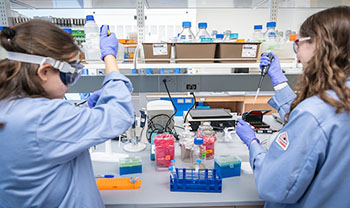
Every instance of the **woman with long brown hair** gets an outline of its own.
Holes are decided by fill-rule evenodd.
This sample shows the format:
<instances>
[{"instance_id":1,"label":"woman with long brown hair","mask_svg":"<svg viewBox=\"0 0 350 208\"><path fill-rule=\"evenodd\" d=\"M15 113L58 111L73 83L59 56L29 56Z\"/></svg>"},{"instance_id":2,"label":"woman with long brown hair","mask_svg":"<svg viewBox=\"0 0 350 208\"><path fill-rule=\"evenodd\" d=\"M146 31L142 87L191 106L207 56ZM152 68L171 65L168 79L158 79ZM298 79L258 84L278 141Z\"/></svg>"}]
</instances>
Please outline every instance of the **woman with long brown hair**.
<instances>
[{"instance_id":1,"label":"woman with long brown hair","mask_svg":"<svg viewBox=\"0 0 350 208\"><path fill-rule=\"evenodd\" d=\"M1 53L4 57L0 62L0 124L0 187L0 207L104 207L103 203L94 178L89 151L89 147L102 143L123 133L130 127L133 121L133 109L131 97L132 86L129 80L119 72L116 60L118 41L114 33L107 35L108 27L102 26L100 38L101 58L105 61L106 69L106 76L103 82L102 91L92 100L93 106L79 108L62 99L70 86L76 82L83 68L78 59L80 52L71 35L51 23L40 20L33 20L10 28L6 28L0 33Z\"/></svg>"},{"instance_id":2,"label":"woman with long brown hair","mask_svg":"<svg viewBox=\"0 0 350 208\"><path fill-rule=\"evenodd\" d=\"M279 134L272 143L268 151L261 147L250 125L240 119L237 128L237 133L248 146L250 153L250 163L253 170L259 196L265 200L265 207L349 207L350 203L349 193L350 189L350 64L350 7L343 6L324 10L309 17L300 27L299 39L295 41L294 47L298 60L303 64L303 72L297 85L295 94L287 84L287 79L282 72L278 57L274 54L274 60L270 61L266 54L261 57L261 66L271 65L268 73L271 78L276 93L268 103L278 110L285 123Z\"/></svg>"}]
</instances>

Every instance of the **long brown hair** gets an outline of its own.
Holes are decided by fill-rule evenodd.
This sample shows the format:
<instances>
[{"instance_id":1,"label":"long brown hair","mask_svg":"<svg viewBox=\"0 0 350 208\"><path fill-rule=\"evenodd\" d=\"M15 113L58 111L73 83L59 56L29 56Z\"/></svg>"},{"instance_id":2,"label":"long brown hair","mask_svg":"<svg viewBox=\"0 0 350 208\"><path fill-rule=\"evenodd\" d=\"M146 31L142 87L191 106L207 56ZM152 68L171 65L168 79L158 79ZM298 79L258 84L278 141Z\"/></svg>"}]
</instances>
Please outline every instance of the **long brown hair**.
<instances>
[{"instance_id":1,"label":"long brown hair","mask_svg":"<svg viewBox=\"0 0 350 208\"><path fill-rule=\"evenodd\" d=\"M324 10L313 15L306 19L300 28L300 37L311 37L311 41L315 43L315 48L314 55L303 69L303 73L299 79L296 89L297 93L296 99L292 102L289 113L285 115L285 120L288 121L290 113L298 104L307 98L314 96L318 96L326 103L336 108L336 113L347 111L348 113L350 110L350 90L345 83L350 74L350 7L346 6L341 6ZM336 94L338 99L332 97L327 94L326 90L333 90Z\"/></svg>"},{"instance_id":2,"label":"long brown hair","mask_svg":"<svg viewBox=\"0 0 350 208\"><path fill-rule=\"evenodd\" d=\"M72 36L68 33L59 28L53 24L42 20L32 20L28 22L14 26L12 29L6 28L0 33L0 43L2 47L9 51L38 55L52 58L63 61L68 61L78 53L79 47L75 44ZM46 94L39 81L37 74L38 65L4 59L5 60L0 60L0 101L7 98L16 99L24 97L46 97Z\"/></svg>"}]
</instances>

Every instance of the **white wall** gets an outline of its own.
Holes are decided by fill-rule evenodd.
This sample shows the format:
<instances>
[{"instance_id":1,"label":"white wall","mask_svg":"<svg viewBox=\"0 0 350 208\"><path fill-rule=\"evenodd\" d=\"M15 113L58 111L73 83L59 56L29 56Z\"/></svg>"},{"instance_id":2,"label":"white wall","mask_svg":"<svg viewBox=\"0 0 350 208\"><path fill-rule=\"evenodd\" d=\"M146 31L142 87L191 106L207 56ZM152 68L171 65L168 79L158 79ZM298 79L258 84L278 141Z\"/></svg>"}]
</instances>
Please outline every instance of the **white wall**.
<instances>
[{"instance_id":1,"label":"white wall","mask_svg":"<svg viewBox=\"0 0 350 208\"><path fill-rule=\"evenodd\" d=\"M223 33L225 30L229 29L233 32L239 33L239 38L250 38L253 31L253 26L257 24L263 25L263 32L266 27L266 23L269 19L268 10L266 9L198 9L196 13L197 13L197 22L204 21L208 22L208 31L210 34L213 29L218 30L219 33ZM321 10L322 9L304 8L300 8L296 9L279 9L278 13L277 28L279 30L284 31L288 29L298 31L299 27L306 18L311 15Z\"/></svg>"},{"instance_id":2,"label":"white wall","mask_svg":"<svg viewBox=\"0 0 350 208\"><path fill-rule=\"evenodd\" d=\"M181 25L183 21L192 21L192 31L196 34L198 25L197 23L203 21L208 22L208 32L211 33L211 30L216 29L221 33L229 28L233 32L238 32L241 38L250 38L253 31L253 25L258 24L262 24L265 30L266 23L269 18L267 9L179 9L152 9L144 11L147 17L145 30L146 38L145 40L154 41L158 40L167 41L172 37L181 32ZM136 15L136 9L56 9L26 10L22 9L17 11L22 14L29 17L38 16L47 16L73 18L83 18L89 14L94 14L96 21L98 25L107 24L111 25L112 31L116 32L118 38L127 38L133 33L137 32L136 23L133 16ZM277 29L283 31L290 29L297 31L300 25L308 16L321 10L322 9L308 8L288 9L280 8L278 14Z\"/></svg>"}]
</instances>

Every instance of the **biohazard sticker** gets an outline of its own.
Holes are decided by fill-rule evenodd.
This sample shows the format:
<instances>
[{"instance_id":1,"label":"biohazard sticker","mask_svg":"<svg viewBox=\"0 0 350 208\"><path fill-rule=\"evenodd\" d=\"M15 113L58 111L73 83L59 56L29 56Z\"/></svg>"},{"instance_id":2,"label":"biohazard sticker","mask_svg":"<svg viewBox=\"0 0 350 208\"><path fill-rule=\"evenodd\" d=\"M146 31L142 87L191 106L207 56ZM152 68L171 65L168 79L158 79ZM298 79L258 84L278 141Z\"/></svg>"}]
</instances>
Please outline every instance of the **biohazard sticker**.
<instances>
[{"instance_id":1,"label":"biohazard sticker","mask_svg":"<svg viewBox=\"0 0 350 208\"><path fill-rule=\"evenodd\" d=\"M287 149L289 145L289 141L287 132L282 132L282 134L281 132L276 140L277 144L284 150L286 150Z\"/></svg>"}]
</instances>

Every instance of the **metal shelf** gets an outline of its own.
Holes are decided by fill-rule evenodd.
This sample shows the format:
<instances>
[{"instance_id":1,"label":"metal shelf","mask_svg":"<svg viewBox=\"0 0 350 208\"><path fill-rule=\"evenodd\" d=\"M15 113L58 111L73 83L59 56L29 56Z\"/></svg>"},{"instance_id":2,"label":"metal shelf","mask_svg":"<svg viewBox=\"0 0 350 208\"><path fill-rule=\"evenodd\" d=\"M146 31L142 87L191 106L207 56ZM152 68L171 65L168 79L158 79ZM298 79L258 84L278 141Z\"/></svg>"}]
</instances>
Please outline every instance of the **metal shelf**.
<instances>
[{"instance_id":1,"label":"metal shelf","mask_svg":"<svg viewBox=\"0 0 350 208\"><path fill-rule=\"evenodd\" d=\"M259 68L259 63L184 63L186 64L180 63L182 64L178 63L173 64L165 63L158 64L144 63L140 64L140 63L136 65L137 70L138 69L155 68ZM105 67L104 62L100 62L102 63L84 64L86 68L90 69L104 69ZM281 67L284 68L301 68L301 64L296 65L296 63L281 63ZM118 64L119 68L122 69L133 69L135 64L131 63L124 63L122 64Z\"/></svg>"}]
</instances>

